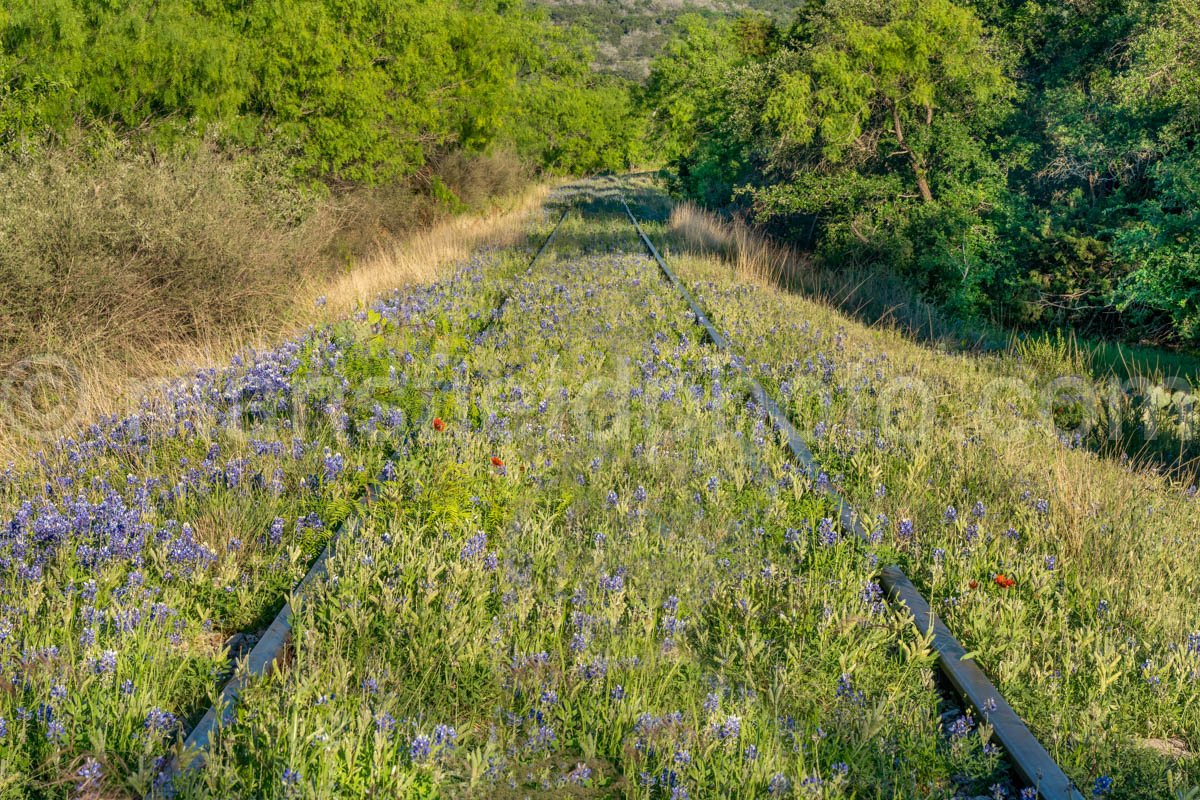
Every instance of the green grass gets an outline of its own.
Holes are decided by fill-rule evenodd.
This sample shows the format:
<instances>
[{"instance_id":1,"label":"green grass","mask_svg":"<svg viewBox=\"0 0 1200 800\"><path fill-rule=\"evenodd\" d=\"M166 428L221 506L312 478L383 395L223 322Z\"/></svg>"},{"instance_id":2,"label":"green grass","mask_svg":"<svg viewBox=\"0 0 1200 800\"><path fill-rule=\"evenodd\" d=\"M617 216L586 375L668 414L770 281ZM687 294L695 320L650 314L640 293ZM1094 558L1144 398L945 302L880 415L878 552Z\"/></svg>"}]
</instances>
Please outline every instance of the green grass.
<instances>
[{"instance_id":1,"label":"green grass","mask_svg":"<svg viewBox=\"0 0 1200 800\"><path fill-rule=\"evenodd\" d=\"M529 247L480 253L446 282L400 295L282 349L277 374L254 361L211 380L216 391L132 423L108 423L0 485L6 515L26 519L0 541L0 662L14 689L0 694L0 798L142 795L186 726L154 714L194 720L225 677L224 635L263 624L343 517L362 518L329 561L329 577L295 602L295 640L274 672L249 682L233 722L219 729L207 762L178 783L183 797L637 797L956 797L1016 792L982 711L968 717L938 685L928 643L878 596L877 569L897 561L1085 794L1111 777L1113 797L1183 796L1200 781L1200 646L1195 611L1200 513L1184 486L1063 439L1040 396L1051 370L1045 359L936 353L887 328L861 326L827 306L740 277L726 262L690 253L688 240L656 221L647 227L735 348L732 354L709 347L600 181L586 184L553 246L525 279ZM826 475L802 475L748 399L748 377L760 379L806 435ZM135 508L148 537L136 554L90 564L78 546L112 542L110 495ZM860 511L871 541L843 534L815 481L829 479ZM60 540L46 526L64 493L89 497L95 522L68 522ZM207 555L181 557L177 530L185 522L197 532ZM275 516L287 521L278 545L267 534ZM326 523L317 531L295 523L311 512ZM97 666L110 649L116 666Z\"/></svg>"},{"instance_id":2,"label":"green grass","mask_svg":"<svg viewBox=\"0 0 1200 800\"><path fill-rule=\"evenodd\" d=\"M985 754L986 724L947 737L932 676L932 656L911 625L872 595L878 554L832 528L827 501L796 471L744 403L745 380L724 355L701 343L675 297L619 218L587 217L568 221L550 257L521 288L510 311L467 356L466 367L445 391L453 407L474 412L445 415L446 431L425 428L356 536L330 565L331 577L297 613L295 651L289 669L251 685L235 723L222 730L216 752L187 785L183 796L745 797L818 791L828 796L945 796L1001 780L999 757ZM453 745L437 745L439 725L455 729Z\"/></svg>"},{"instance_id":3,"label":"green grass","mask_svg":"<svg viewBox=\"0 0 1200 800\"><path fill-rule=\"evenodd\" d=\"M825 306L763 285L742 281L712 260L687 257L689 243L652 224L648 234L680 255L674 263L719 328L727 332L756 375L783 403L831 477L867 520L874 520L884 545L898 548L902 565L1064 768L1087 790L1099 775L1115 777L1114 796L1157 797L1200 782L1200 708L1196 703L1200 648L1193 598L1200 565L1195 543L1200 514L1189 486L1093 452L1054 426L1071 416L1047 401L1047 388L1074 365L1061 360L939 353L914 343L895 331L859 325ZM1017 579L1007 591L994 582L998 574Z\"/></svg>"}]
</instances>

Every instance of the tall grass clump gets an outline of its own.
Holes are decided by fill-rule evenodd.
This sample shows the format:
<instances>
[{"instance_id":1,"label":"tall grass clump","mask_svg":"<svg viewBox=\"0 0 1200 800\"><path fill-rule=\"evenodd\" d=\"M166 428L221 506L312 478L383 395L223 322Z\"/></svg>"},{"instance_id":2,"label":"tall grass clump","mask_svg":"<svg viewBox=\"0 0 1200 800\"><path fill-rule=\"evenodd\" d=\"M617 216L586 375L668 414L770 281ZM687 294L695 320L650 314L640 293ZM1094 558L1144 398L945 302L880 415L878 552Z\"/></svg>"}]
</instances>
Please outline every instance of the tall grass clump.
<instances>
[{"instance_id":1,"label":"tall grass clump","mask_svg":"<svg viewBox=\"0 0 1200 800\"><path fill-rule=\"evenodd\" d=\"M408 180L373 186L331 186L298 182L266 156L233 155L209 148L161 157L148 150L116 146L98 153L66 148L0 166L0 307L0 375L5 404L14 410L0 429L0 461L23 457L66 421L79 421L126 407L151 383L194 367L219 363L247 345L264 346L307 324L350 312L357 304L404 285L434 280L446 265L487 241L512 244L537 193L527 192L532 177L524 163L504 153L489 157L450 155Z\"/></svg>"},{"instance_id":2,"label":"tall grass clump","mask_svg":"<svg viewBox=\"0 0 1200 800\"><path fill-rule=\"evenodd\" d=\"M154 158L146 152L88 158L65 149L31 163L9 162L0 178L0 238L0 292L6 312L0 324L0 362L9 363L36 349L121 360L146 357L180 342L201 340L218 332L251 331L271 318L270 310L287 301L298 278L307 277L323 266L320 254L335 232L336 220L318 197L278 180L273 185L262 179L270 173L204 149L191 157Z\"/></svg>"},{"instance_id":3,"label":"tall grass clump","mask_svg":"<svg viewBox=\"0 0 1200 800\"><path fill-rule=\"evenodd\" d=\"M922 299L916 291L886 269L855 266L831 265L791 245L777 241L739 217L726 218L690 202L675 205L670 214L669 226L686 252L716 255L732 266L741 278L765 282L820 298L870 325L879 323L898 326L921 338L966 341L979 338L980 333L947 315L934 304Z\"/></svg>"}]
</instances>

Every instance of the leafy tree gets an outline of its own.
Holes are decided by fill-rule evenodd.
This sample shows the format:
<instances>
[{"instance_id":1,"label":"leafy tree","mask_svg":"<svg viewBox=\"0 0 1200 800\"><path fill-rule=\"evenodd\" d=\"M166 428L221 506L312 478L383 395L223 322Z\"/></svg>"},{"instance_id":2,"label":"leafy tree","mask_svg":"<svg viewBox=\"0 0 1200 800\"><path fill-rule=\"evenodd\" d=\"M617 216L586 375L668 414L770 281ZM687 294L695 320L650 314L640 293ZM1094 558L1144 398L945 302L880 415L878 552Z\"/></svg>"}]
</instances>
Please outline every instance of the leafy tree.
<instances>
[{"instance_id":1,"label":"leafy tree","mask_svg":"<svg viewBox=\"0 0 1200 800\"><path fill-rule=\"evenodd\" d=\"M333 181L378 182L412 174L439 153L459 149L471 152L516 144L532 148L523 154L545 167L568 170L625 163L637 128L628 115L629 90L622 82L596 80L588 68L588 45L552 27L545 17L509 0L137 0L122 4L96 0L13 0L0 13L0 148L13 153L77 130L142 139L155 144L192 145L211 133L223 144L282 153L299 175ZM534 83L571 99L547 120L526 123L535 95L522 89ZM549 146L519 131L531 123L559 144ZM624 128L601 128L598 111L614 112Z\"/></svg>"},{"instance_id":2,"label":"leafy tree","mask_svg":"<svg viewBox=\"0 0 1200 800\"><path fill-rule=\"evenodd\" d=\"M781 135L803 145L818 140L824 159L834 163L841 162L852 148L877 151L882 142L891 147L891 154L908 160L918 192L926 203L934 200L929 178L932 138L929 132L939 114L969 114L1012 93L1012 86L984 36L981 23L972 12L947 0L898 0L873 16L851 13L833 15L824 38L809 51L807 68L784 76L766 111L768 119L777 123Z\"/></svg>"},{"instance_id":3,"label":"leafy tree","mask_svg":"<svg viewBox=\"0 0 1200 800\"><path fill-rule=\"evenodd\" d=\"M709 204L747 206L772 230L814 248L830 264L876 264L899 272L930 297L962 315L1027 327L1073 325L1095 333L1175 345L1200 346L1198 213L1200 108L1200 12L1191 0L1103 0L1066 4L1045 0L905 0L883 5L865 0L807 0L791 26L764 36L739 36L737 23L687 26L654 65L646 98L676 174L674 189Z\"/></svg>"}]
</instances>

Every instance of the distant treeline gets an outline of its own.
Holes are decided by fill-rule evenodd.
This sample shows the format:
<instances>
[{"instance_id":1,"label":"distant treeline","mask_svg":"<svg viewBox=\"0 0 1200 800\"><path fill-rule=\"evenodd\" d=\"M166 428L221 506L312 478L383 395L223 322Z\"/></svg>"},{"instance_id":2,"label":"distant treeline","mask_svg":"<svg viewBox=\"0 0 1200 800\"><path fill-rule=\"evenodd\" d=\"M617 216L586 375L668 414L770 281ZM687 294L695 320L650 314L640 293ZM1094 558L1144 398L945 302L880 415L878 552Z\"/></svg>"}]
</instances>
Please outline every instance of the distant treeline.
<instances>
[{"instance_id":1,"label":"distant treeline","mask_svg":"<svg viewBox=\"0 0 1200 800\"><path fill-rule=\"evenodd\" d=\"M135 138L154 148L207 140L282 157L296 174L331 181L378 183L409 175L440 153L509 148L542 168L575 173L621 168L629 162L637 128L626 85L590 72L590 43L508 0L14 0L0 8L0 153L22 156L82 133Z\"/></svg>"},{"instance_id":2,"label":"distant treeline","mask_svg":"<svg viewBox=\"0 0 1200 800\"><path fill-rule=\"evenodd\" d=\"M677 172L677 191L710 205L744 207L773 230L817 251L829 265L879 265L902 275L926 295L959 315L1019 328L1073 327L1089 333L1191 348L1200 346L1200 11L1194 0L1097 0L1081 3L1046 0L808 0L788 26L755 16L719 22L689 18L653 66L646 97L652 116L652 134Z\"/></svg>"}]
</instances>

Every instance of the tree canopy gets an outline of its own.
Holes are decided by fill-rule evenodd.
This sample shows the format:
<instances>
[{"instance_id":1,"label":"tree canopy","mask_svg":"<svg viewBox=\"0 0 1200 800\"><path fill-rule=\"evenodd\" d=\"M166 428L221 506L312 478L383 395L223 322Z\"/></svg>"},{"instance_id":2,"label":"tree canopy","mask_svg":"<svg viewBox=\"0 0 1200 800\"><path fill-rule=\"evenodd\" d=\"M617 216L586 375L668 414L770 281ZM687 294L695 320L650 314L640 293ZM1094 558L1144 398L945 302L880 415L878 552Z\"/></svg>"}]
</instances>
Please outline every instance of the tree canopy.
<instances>
[{"instance_id":1,"label":"tree canopy","mask_svg":"<svg viewBox=\"0 0 1200 800\"><path fill-rule=\"evenodd\" d=\"M1077 6L1035 0L906 0L885 4L853 0L814 0L798 9L794 23L784 26L753 16L721 25L687 24L653 65L646 98L677 175L675 190L713 205L744 205L776 232L812 247L832 266L874 264L905 276L924 293L962 315L1020 327L1072 326L1162 344L1200 346L1200 264L1195 235L1200 169L1195 151L1200 124L1200 12L1188 0L1109 0Z\"/></svg>"},{"instance_id":2,"label":"tree canopy","mask_svg":"<svg viewBox=\"0 0 1200 800\"><path fill-rule=\"evenodd\" d=\"M132 0L126 4L96 0L15 0L0 11L0 148L14 153L83 128L145 138L157 144L194 140L211 133L227 143L282 152L299 173L336 180L379 181L409 174L439 150L518 146L544 167L573 172L621 167L629 157L632 135L595 124L593 106L628 107L628 87L590 73L590 43L510 0L249 0ZM564 100L552 130L526 106L548 91ZM575 146L544 145L531 126L555 141L571 139Z\"/></svg>"}]
</instances>

